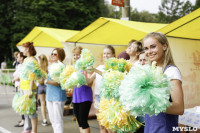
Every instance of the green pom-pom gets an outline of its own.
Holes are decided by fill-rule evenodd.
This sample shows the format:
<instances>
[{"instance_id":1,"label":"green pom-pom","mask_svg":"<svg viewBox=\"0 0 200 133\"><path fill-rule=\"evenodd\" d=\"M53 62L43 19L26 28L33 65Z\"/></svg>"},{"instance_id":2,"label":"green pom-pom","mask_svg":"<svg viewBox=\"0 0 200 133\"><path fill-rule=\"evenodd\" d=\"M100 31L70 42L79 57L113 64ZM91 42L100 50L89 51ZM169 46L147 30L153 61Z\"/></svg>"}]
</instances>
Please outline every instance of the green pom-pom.
<instances>
[{"instance_id":1,"label":"green pom-pom","mask_svg":"<svg viewBox=\"0 0 200 133\"><path fill-rule=\"evenodd\" d=\"M120 101L124 106L126 110L131 112L132 115L138 116L146 114L152 115L156 115L160 113L160 112L164 112L168 106L170 106L169 98L170 94L171 86L169 80L166 75L162 74L162 69L159 67L155 67L157 68L147 65L143 66L139 66L133 67L132 68L128 74L121 83L120 88L119 86Z\"/></svg>"},{"instance_id":2,"label":"green pom-pom","mask_svg":"<svg viewBox=\"0 0 200 133\"><path fill-rule=\"evenodd\" d=\"M76 70L80 70L78 71L83 70L84 70L89 67L93 65L94 63L94 57L91 52L92 51L90 51L87 49L83 49L81 53L81 55L80 59L77 60L75 64L75 65Z\"/></svg>"},{"instance_id":3,"label":"green pom-pom","mask_svg":"<svg viewBox=\"0 0 200 133\"><path fill-rule=\"evenodd\" d=\"M87 82L85 76L80 72L73 72L69 79L65 82L64 87L64 88L68 89L72 89L76 87L79 87L83 85L87 85Z\"/></svg>"}]
</instances>

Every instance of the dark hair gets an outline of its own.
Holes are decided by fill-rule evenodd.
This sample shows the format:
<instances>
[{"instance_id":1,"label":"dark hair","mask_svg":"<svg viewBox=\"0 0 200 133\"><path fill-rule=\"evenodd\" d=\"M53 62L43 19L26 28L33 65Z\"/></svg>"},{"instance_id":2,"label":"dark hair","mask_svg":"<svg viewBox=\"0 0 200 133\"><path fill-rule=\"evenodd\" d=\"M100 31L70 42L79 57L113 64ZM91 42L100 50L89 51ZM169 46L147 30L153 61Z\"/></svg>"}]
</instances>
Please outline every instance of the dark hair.
<instances>
[{"instance_id":1,"label":"dark hair","mask_svg":"<svg viewBox=\"0 0 200 133\"><path fill-rule=\"evenodd\" d=\"M144 54L145 52L143 49L140 53L140 54Z\"/></svg>"},{"instance_id":2,"label":"dark hair","mask_svg":"<svg viewBox=\"0 0 200 133\"><path fill-rule=\"evenodd\" d=\"M56 48L54 49L53 50L53 51L56 50L58 54L58 59L62 62L65 58L65 53L64 49L60 48Z\"/></svg>"},{"instance_id":3,"label":"dark hair","mask_svg":"<svg viewBox=\"0 0 200 133\"><path fill-rule=\"evenodd\" d=\"M27 57L23 55L23 52L18 52L19 56L24 58L23 59L23 60Z\"/></svg>"},{"instance_id":4,"label":"dark hair","mask_svg":"<svg viewBox=\"0 0 200 133\"><path fill-rule=\"evenodd\" d=\"M111 50L112 54L114 54L114 58L115 56L115 51L114 47L110 45L107 45L103 48L106 49L107 48Z\"/></svg>"},{"instance_id":5,"label":"dark hair","mask_svg":"<svg viewBox=\"0 0 200 133\"><path fill-rule=\"evenodd\" d=\"M126 60L129 60L130 58L130 56L125 52L127 51L124 51L120 53L117 57L118 59L122 58Z\"/></svg>"},{"instance_id":6,"label":"dark hair","mask_svg":"<svg viewBox=\"0 0 200 133\"><path fill-rule=\"evenodd\" d=\"M142 43L139 41L135 40L131 40L128 45L129 46L133 43L135 43L137 46L137 52L141 52L143 49Z\"/></svg>"},{"instance_id":7,"label":"dark hair","mask_svg":"<svg viewBox=\"0 0 200 133\"><path fill-rule=\"evenodd\" d=\"M35 56L36 55L36 51L33 45L33 42L27 42L25 43L21 46L28 48L28 53L29 51L30 56Z\"/></svg>"}]
</instances>

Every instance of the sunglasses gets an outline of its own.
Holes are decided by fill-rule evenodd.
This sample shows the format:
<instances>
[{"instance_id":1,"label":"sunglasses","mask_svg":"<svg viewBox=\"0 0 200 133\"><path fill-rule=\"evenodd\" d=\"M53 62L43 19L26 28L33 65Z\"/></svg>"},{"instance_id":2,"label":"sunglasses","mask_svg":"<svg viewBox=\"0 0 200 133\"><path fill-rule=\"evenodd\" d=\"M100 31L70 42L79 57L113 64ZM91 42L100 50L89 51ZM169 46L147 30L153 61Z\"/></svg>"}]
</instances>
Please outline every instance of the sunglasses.
<instances>
[{"instance_id":1,"label":"sunglasses","mask_svg":"<svg viewBox=\"0 0 200 133\"><path fill-rule=\"evenodd\" d=\"M57 54L55 53L51 53L52 56L57 56Z\"/></svg>"}]
</instances>

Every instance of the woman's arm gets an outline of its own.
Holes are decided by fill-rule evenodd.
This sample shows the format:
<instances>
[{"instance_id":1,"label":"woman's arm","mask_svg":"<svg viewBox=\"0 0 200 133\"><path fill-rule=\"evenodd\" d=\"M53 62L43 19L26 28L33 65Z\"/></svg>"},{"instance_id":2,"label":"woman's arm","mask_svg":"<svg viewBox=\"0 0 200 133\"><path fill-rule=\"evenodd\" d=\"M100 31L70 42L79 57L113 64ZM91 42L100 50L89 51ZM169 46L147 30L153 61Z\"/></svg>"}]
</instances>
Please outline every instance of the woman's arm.
<instances>
[{"instance_id":1,"label":"woman's arm","mask_svg":"<svg viewBox=\"0 0 200 133\"><path fill-rule=\"evenodd\" d=\"M102 76L102 74L103 72L95 68L94 67L94 72Z\"/></svg>"},{"instance_id":2,"label":"woman's arm","mask_svg":"<svg viewBox=\"0 0 200 133\"><path fill-rule=\"evenodd\" d=\"M93 73L91 72L84 72L83 74L85 75L88 86L90 86L91 87L95 78L96 78L96 76L94 72Z\"/></svg>"},{"instance_id":3,"label":"woman's arm","mask_svg":"<svg viewBox=\"0 0 200 133\"><path fill-rule=\"evenodd\" d=\"M60 84L59 83L55 81L47 80L46 83L47 84L55 86L60 86Z\"/></svg>"},{"instance_id":4,"label":"woman's arm","mask_svg":"<svg viewBox=\"0 0 200 133\"><path fill-rule=\"evenodd\" d=\"M103 72L95 68L92 67L86 70L87 72L86 80L87 80L88 85L92 85L93 82L96 77L96 73L102 76L102 74Z\"/></svg>"},{"instance_id":5,"label":"woman's arm","mask_svg":"<svg viewBox=\"0 0 200 133\"><path fill-rule=\"evenodd\" d=\"M167 114L182 115L184 112L184 102L183 97L182 84L180 80L174 79L172 80L171 81L171 82L173 86L172 90L171 91L171 97L172 101L171 106L167 108L166 112Z\"/></svg>"},{"instance_id":6,"label":"woman's arm","mask_svg":"<svg viewBox=\"0 0 200 133\"><path fill-rule=\"evenodd\" d=\"M15 77L14 79L13 77L12 83L14 83L16 81L20 81L20 78L19 77Z\"/></svg>"},{"instance_id":7,"label":"woman's arm","mask_svg":"<svg viewBox=\"0 0 200 133\"><path fill-rule=\"evenodd\" d=\"M34 81L32 79L30 82L29 92L28 90L28 96L31 97L32 97L33 93L32 95L32 90L34 85Z\"/></svg>"}]
</instances>

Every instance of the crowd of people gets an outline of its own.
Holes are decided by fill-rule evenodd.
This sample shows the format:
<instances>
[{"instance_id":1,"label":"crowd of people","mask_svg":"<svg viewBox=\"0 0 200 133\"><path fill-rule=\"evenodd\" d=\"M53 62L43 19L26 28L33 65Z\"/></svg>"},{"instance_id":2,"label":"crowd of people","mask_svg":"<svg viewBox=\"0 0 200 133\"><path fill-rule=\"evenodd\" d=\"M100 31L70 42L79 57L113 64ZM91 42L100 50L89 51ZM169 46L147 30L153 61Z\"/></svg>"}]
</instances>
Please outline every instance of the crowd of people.
<instances>
[{"instance_id":1,"label":"crowd of people","mask_svg":"<svg viewBox=\"0 0 200 133\"><path fill-rule=\"evenodd\" d=\"M46 127L49 123L47 122L46 109L47 108L49 119L54 133L63 133L64 129L63 116L64 106L67 99L66 92L57 81L52 80L48 73L48 69L51 64L59 61L64 64L63 62L67 53L61 48L54 48L49 59L44 54L37 56L39 57L39 61L35 58L36 52L32 42L27 42L23 44L24 50L23 52L17 52L14 54L16 59L13 64L16 70L13 75L13 79L12 81L15 85L16 91L23 95L27 94L31 97L36 94L41 104L41 112L43 120L42 125ZM154 61L156 61L158 66L162 67L163 73L167 75L173 85L170 95L171 106L167 108L166 112L159 113L157 116L151 116L147 115L136 118L144 125L136 133L159 133L163 132L170 133L172 132L172 127L178 127L178 116L184 113L184 104L183 97L181 73L174 63L167 37L161 33L153 32L145 36L142 42L134 40L130 41L126 50L116 57L119 58L123 58L129 61L133 66L150 64ZM116 56L114 47L110 45L106 45L103 50L103 63L95 68L90 67L80 72L86 77L87 84L73 89L73 94L72 98L73 108L79 127L80 133L90 133L90 127L88 123L88 115L93 101L97 114L99 111L99 104L101 99L100 95L101 89L102 75L105 70L104 63L110 58L115 58ZM40 64L41 69L47 73L47 78L43 77L36 81L32 79L26 80L21 80L19 70L23 63L31 60L34 60ZM37 133L37 126L38 118L36 111L30 115L22 115L22 119L15 127L24 127L23 133ZM83 48L79 46L74 48L72 52L74 63L81 57L81 51ZM103 126L99 122L100 133L111 133L115 132ZM94 82L94 91L92 91L92 86Z\"/></svg>"}]
</instances>

